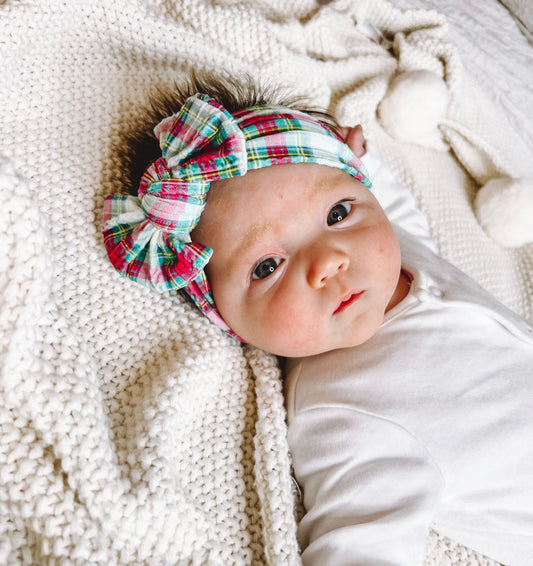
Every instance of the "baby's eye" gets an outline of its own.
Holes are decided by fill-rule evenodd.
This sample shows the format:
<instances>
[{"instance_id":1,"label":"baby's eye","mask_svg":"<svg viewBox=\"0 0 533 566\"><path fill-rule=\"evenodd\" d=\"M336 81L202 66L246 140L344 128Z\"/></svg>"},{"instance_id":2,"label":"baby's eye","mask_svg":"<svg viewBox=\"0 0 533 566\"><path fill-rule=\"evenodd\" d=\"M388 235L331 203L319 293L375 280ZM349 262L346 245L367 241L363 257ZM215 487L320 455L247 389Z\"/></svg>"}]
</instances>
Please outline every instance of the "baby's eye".
<instances>
[{"instance_id":1,"label":"baby's eye","mask_svg":"<svg viewBox=\"0 0 533 566\"><path fill-rule=\"evenodd\" d=\"M281 262L280 258L269 257L259 262L255 267L252 274L252 280L264 279L272 274L277 268Z\"/></svg>"},{"instance_id":2,"label":"baby's eye","mask_svg":"<svg viewBox=\"0 0 533 566\"><path fill-rule=\"evenodd\" d=\"M346 218L351 210L352 205L349 201L343 201L333 206L330 210L327 217L327 224L330 226L340 222Z\"/></svg>"}]
</instances>

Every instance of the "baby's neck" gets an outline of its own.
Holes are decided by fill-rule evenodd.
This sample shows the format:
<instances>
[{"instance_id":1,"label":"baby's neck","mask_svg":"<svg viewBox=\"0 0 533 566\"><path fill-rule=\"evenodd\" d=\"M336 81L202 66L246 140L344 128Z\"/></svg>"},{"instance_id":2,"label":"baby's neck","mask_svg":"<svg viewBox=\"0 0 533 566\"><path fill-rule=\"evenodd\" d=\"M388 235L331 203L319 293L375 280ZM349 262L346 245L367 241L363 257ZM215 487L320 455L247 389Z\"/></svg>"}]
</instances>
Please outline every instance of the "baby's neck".
<instances>
[{"instance_id":1,"label":"baby's neck","mask_svg":"<svg viewBox=\"0 0 533 566\"><path fill-rule=\"evenodd\" d=\"M387 307L386 312L390 310L402 301L406 297L409 292L412 280L412 275L402 269L401 268L399 279L394 293Z\"/></svg>"}]
</instances>

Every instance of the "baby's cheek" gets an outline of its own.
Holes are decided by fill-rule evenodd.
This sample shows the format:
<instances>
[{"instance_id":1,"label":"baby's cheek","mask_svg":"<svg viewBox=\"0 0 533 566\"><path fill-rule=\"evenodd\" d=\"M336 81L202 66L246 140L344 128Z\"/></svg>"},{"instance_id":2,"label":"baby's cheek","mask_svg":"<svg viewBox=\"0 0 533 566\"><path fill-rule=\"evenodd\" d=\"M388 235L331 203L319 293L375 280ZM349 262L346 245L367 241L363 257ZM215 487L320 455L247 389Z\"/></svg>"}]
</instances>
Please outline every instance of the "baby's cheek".
<instances>
[{"instance_id":1,"label":"baby's cheek","mask_svg":"<svg viewBox=\"0 0 533 566\"><path fill-rule=\"evenodd\" d=\"M310 341L313 341L313 328L315 328L316 322L310 313L308 306L297 301L289 301L273 306L269 311L269 327L271 331L271 338L275 340L279 347L293 352L309 347Z\"/></svg>"},{"instance_id":2,"label":"baby's cheek","mask_svg":"<svg viewBox=\"0 0 533 566\"><path fill-rule=\"evenodd\" d=\"M382 266L389 267L392 271L401 263L400 254L400 249L395 235L391 227L387 230L385 229L381 231L380 238L375 240L375 256L378 262Z\"/></svg>"}]
</instances>

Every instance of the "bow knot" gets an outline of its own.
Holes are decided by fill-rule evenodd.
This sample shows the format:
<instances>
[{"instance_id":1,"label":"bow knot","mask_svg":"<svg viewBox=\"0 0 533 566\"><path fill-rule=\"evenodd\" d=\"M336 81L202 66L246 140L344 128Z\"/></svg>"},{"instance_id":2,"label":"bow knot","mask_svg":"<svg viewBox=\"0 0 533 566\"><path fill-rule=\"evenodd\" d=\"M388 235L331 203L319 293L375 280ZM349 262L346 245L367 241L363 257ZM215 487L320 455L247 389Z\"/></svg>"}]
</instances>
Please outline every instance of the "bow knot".
<instances>
[{"instance_id":1,"label":"bow knot","mask_svg":"<svg viewBox=\"0 0 533 566\"><path fill-rule=\"evenodd\" d=\"M205 277L203 271L212 253L211 249L190 241L190 233L197 224L205 205L210 183L214 180L243 175L248 168L244 136L232 116L214 100L204 95L196 95L189 98L178 113L160 122L154 130L160 144L162 156L153 162L144 173L139 186L138 196L112 196L105 198L103 224L104 241L111 262L120 273L136 281L159 290L182 289L197 279L201 282Z\"/></svg>"}]
</instances>

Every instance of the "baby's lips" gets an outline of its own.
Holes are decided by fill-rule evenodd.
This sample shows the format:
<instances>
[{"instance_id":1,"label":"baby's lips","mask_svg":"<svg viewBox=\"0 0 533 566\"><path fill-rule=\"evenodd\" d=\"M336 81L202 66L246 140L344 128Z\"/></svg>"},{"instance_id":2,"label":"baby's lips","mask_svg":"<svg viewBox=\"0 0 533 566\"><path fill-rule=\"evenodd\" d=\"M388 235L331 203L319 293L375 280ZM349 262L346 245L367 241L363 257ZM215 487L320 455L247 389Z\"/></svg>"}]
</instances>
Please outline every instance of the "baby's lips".
<instances>
[{"instance_id":1,"label":"baby's lips","mask_svg":"<svg viewBox=\"0 0 533 566\"><path fill-rule=\"evenodd\" d=\"M364 291L360 291L360 292L350 294L346 298L342 300L336 310L335 310L333 314L337 314L341 312L355 302L363 295Z\"/></svg>"}]
</instances>

